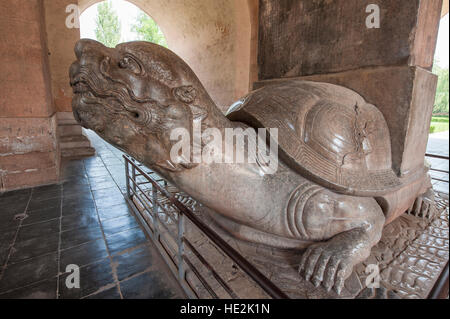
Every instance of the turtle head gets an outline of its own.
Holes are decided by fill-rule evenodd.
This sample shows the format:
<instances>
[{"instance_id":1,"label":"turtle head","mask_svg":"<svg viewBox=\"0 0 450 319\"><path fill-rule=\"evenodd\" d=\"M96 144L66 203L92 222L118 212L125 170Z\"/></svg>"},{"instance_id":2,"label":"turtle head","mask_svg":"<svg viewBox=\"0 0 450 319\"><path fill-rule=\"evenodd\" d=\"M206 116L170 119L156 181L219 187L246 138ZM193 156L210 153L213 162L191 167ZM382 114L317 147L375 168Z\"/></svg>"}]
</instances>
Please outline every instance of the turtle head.
<instances>
[{"instance_id":1,"label":"turtle head","mask_svg":"<svg viewBox=\"0 0 450 319\"><path fill-rule=\"evenodd\" d=\"M84 127L93 130L108 142L148 165L158 165L165 169L174 170L181 169L180 164L170 163L170 151L172 144L169 137L173 128L185 128L191 131L192 122L196 116L206 117L210 109L215 106L208 94L190 67L179 57L168 49L149 42L132 42L120 44L115 48L108 48L97 41L82 39L75 46L76 61L70 66L70 83L74 92L72 106L75 119Z\"/></svg>"}]
</instances>

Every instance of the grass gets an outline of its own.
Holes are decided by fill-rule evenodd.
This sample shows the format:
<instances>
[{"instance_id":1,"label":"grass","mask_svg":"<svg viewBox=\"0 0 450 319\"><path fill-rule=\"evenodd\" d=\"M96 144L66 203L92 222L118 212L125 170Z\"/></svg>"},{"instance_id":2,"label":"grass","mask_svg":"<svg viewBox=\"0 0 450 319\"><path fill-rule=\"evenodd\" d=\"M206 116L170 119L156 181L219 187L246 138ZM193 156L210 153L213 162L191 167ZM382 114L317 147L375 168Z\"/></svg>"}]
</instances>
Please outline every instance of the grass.
<instances>
[{"instance_id":1,"label":"grass","mask_svg":"<svg viewBox=\"0 0 450 319\"><path fill-rule=\"evenodd\" d=\"M433 116L432 119L433 122L444 122L449 123L449 117L447 116Z\"/></svg>"},{"instance_id":2,"label":"grass","mask_svg":"<svg viewBox=\"0 0 450 319\"><path fill-rule=\"evenodd\" d=\"M432 119L430 129L430 133L435 133L447 131L449 130L449 117L447 116L433 116Z\"/></svg>"}]
</instances>

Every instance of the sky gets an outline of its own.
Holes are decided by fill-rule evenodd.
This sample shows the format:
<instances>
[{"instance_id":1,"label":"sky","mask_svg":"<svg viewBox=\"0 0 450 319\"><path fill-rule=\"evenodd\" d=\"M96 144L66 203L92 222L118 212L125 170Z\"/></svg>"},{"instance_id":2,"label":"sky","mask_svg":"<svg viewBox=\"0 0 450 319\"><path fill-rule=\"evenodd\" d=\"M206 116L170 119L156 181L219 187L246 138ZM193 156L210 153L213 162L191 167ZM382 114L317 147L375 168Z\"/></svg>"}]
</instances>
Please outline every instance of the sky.
<instances>
[{"instance_id":1,"label":"sky","mask_svg":"<svg viewBox=\"0 0 450 319\"><path fill-rule=\"evenodd\" d=\"M137 40L135 33L131 31L131 26L136 20L136 18L140 10L139 8L127 1L123 0L113 0L112 2L114 10L118 13L119 19L121 22L122 30L122 34L120 42L125 42L130 41ZM95 39L95 29L96 25L95 23L97 12L97 8L100 3L98 3L86 9L81 15L80 18L80 28L81 38L86 38Z\"/></svg>"},{"instance_id":2,"label":"sky","mask_svg":"<svg viewBox=\"0 0 450 319\"><path fill-rule=\"evenodd\" d=\"M120 42L124 42L137 40L135 33L131 32L131 27L140 11L139 8L127 1L123 0L113 0L112 3L114 8L119 15L119 19L122 25L122 37ZM441 20L435 58L438 62L438 65L443 68L449 68L449 13L443 18ZM98 3L83 11L80 17L81 33L81 37L95 39L95 22Z\"/></svg>"},{"instance_id":3,"label":"sky","mask_svg":"<svg viewBox=\"0 0 450 319\"><path fill-rule=\"evenodd\" d=\"M449 68L449 14L447 14L441 21L439 30L438 39L435 58L438 61L438 65L443 68Z\"/></svg>"}]
</instances>

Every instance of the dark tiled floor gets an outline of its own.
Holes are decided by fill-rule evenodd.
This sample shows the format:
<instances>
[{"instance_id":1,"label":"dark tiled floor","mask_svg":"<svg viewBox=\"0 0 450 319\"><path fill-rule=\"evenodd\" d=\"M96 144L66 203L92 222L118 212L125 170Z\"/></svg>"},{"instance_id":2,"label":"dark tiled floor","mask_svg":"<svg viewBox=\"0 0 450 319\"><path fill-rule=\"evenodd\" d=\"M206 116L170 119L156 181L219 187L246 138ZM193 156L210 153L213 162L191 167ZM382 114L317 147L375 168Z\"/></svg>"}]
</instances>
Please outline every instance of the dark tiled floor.
<instances>
[{"instance_id":1,"label":"dark tiled floor","mask_svg":"<svg viewBox=\"0 0 450 319\"><path fill-rule=\"evenodd\" d=\"M122 153L102 140L90 131L89 136L97 152L96 156L88 159L67 161L62 164L62 182L57 185L46 186L0 194L0 298L79 298L118 299L125 298L183 298L184 294L157 251L142 231L126 203L122 194L125 189L125 180ZM68 289L66 283L68 275L65 268L69 265L78 265L80 270L81 285L80 289Z\"/></svg>"}]
</instances>

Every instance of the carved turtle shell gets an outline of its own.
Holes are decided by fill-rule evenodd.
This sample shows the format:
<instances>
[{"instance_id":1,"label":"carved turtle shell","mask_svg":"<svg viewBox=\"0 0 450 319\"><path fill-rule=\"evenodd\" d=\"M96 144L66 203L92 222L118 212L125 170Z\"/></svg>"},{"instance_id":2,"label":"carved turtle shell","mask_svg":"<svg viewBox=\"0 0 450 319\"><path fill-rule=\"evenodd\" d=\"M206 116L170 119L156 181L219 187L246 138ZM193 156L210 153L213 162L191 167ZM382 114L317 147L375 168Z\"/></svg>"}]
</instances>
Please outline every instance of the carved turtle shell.
<instances>
[{"instance_id":1,"label":"carved turtle shell","mask_svg":"<svg viewBox=\"0 0 450 319\"><path fill-rule=\"evenodd\" d=\"M373 105L369 104L357 93L346 88L330 84L297 80L273 82L262 88L252 92L243 99L231 106L227 114L229 120L243 122L255 128L278 128L279 157L286 164L303 176L323 186L345 194L361 196L380 196L396 190L401 187L401 182L392 170L390 137L387 124L381 112Z\"/></svg>"}]
</instances>

